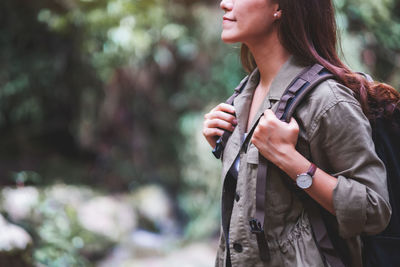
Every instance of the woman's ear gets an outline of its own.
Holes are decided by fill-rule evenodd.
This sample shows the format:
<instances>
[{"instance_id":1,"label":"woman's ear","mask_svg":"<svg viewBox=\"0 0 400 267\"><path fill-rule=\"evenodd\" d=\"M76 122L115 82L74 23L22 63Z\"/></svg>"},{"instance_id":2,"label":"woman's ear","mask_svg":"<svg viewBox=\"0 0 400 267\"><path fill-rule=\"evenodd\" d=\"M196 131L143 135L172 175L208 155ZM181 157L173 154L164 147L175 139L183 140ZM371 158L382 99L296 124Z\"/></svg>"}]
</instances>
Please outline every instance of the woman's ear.
<instances>
[{"instance_id":1,"label":"woman's ear","mask_svg":"<svg viewBox=\"0 0 400 267\"><path fill-rule=\"evenodd\" d=\"M274 19L280 19L282 15L282 10L280 8L279 4L277 3L275 4L274 5L274 15L273 13Z\"/></svg>"},{"instance_id":2,"label":"woman's ear","mask_svg":"<svg viewBox=\"0 0 400 267\"><path fill-rule=\"evenodd\" d=\"M280 10L278 11L276 11L273 16L274 16L274 19L280 19L282 15L282 11Z\"/></svg>"}]
</instances>

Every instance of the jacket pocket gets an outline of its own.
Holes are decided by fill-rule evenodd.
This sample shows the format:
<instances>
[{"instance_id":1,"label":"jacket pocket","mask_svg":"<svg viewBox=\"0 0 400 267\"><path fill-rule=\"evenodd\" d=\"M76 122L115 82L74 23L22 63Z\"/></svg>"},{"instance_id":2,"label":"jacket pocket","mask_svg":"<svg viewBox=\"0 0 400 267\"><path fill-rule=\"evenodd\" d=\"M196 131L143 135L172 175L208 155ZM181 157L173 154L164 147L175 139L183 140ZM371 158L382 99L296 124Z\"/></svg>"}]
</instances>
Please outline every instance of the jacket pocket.
<instances>
[{"instance_id":1,"label":"jacket pocket","mask_svg":"<svg viewBox=\"0 0 400 267\"><path fill-rule=\"evenodd\" d=\"M306 213L303 211L297 222L292 229L288 234L285 239L279 241L280 251L282 255L284 263L283 266L316 267L320 267L325 266L323 258L314 240L311 227Z\"/></svg>"}]
</instances>

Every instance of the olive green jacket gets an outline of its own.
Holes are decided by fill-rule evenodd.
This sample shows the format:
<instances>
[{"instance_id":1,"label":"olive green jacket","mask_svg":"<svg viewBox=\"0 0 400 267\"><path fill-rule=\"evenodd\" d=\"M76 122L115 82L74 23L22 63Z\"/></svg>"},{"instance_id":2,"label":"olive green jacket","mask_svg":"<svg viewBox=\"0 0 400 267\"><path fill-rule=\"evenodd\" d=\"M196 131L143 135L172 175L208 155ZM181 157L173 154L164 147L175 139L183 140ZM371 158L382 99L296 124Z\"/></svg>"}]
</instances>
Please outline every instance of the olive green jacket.
<instances>
[{"instance_id":1,"label":"olive green jacket","mask_svg":"<svg viewBox=\"0 0 400 267\"><path fill-rule=\"evenodd\" d=\"M351 266L362 266L360 234L374 234L383 230L389 222L391 210L388 200L387 184L385 167L376 154L371 136L371 127L352 91L334 80L328 80L319 85L304 101L296 111L294 116L301 128L296 149L320 168L338 179L333 195L334 208L336 213L333 224L337 227L338 233L346 242L352 261ZM290 178L274 165L270 164L267 177L265 215L265 234L270 249L271 261L263 263L260 259L256 236L250 232L249 221L255 214L255 194L259 150L252 144L242 143L253 93L259 81L259 73L257 69L250 75L248 82L243 91L234 101L238 125L233 132L224 150L222 160L222 176L224 184L230 178L229 172L236 158L240 157L240 165L237 180L236 193L230 215L229 200L224 189L222 195L222 218L230 220L229 235L229 249L232 267L271 266L324 266L323 260L314 240L307 214L299 197L287 185L284 180ZM274 80L266 97L255 118L259 117L265 109L273 109L290 82L304 69L291 57L283 66ZM215 267L226 266L226 239L222 230ZM255 127L255 120L250 124Z\"/></svg>"}]
</instances>

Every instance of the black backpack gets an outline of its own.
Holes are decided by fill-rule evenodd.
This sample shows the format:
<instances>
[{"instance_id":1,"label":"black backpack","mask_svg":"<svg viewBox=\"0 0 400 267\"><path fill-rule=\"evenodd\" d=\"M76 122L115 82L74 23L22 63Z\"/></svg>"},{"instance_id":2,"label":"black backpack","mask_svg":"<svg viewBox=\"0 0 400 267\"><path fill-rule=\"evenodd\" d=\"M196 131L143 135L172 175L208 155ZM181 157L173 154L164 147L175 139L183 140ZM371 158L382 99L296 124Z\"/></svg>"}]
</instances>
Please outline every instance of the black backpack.
<instances>
[{"instance_id":1,"label":"black backpack","mask_svg":"<svg viewBox=\"0 0 400 267\"><path fill-rule=\"evenodd\" d=\"M395 194L400 191L400 110L396 108L391 118L380 117L371 123L373 139L377 154L384 163L387 171L387 182L390 202L392 209L392 215L389 225L382 233L372 236L362 236L363 244L363 265L367 267L377 267L381 266L390 267L400 266L400 197ZM299 196L303 201L308 213L314 236L325 261L332 267L339 267L350 266L350 258L347 251L345 241L335 234L327 218L333 216L326 211L310 198L290 184L291 189L296 191ZM276 115L280 120L289 122L295 111L305 97L316 87L325 80L335 78L331 73L319 64L315 64L302 72L293 80L283 94L278 104ZM269 250L264 233L264 213L265 187L267 174L268 162L260 153L257 177L256 196L256 215L249 221L250 231L256 235L261 261L269 261ZM219 138L213 152L216 157L220 158L231 133L227 131ZM246 85L248 77L246 77L235 90L234 94L225 102L233 106L234 99L239 95ZM225 194L234 194L236 188L224 188ZM371 81L370 76L364 74L367 79Z\"/></svg>"},{"instance_id":2,"label":"black backpack","mask_svg":"<svg viewBox=\"0 0 400 267\"><path fill-rule=\"evenodd\" d=\"M393 114L392 118L378 118L372 125L372 130L373 140L375 144L377 154L384 163L387 171L387 182L389 195L389 199L392 209L392 215L388 227L381 233L374 236L364 236L363 239L364 246L363 250L364 256L364 266L369 267L383 266L387 267L400 265L400 180L400 112L397 108Z\"/></svg>"}]
</instances>

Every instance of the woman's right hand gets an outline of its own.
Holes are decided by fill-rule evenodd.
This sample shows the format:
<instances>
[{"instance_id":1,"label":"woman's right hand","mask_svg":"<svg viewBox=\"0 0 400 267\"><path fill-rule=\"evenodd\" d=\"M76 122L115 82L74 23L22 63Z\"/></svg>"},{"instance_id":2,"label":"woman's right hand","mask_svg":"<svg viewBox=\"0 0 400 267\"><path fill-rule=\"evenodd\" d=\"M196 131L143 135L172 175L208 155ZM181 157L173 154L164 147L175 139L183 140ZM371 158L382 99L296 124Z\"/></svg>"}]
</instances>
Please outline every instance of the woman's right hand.
<instances>
[{"instance_id":1,"label":"woman's right hand","mask_svg":"<svg viewBox=\"0 0 400 267\"><path fill-rule=\"evenodd\" d=\"M232 132L237 124L237 121L235 115L235 110L233 106L225 103L221 103L214 108L208 113L204 117L203 130L203 134L208 142L213 149L216 145L216 142L220 136L224 133L224 129L225 130Z\"/></svg>"}]
</instances>

